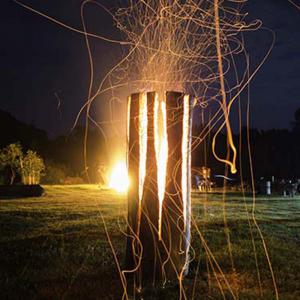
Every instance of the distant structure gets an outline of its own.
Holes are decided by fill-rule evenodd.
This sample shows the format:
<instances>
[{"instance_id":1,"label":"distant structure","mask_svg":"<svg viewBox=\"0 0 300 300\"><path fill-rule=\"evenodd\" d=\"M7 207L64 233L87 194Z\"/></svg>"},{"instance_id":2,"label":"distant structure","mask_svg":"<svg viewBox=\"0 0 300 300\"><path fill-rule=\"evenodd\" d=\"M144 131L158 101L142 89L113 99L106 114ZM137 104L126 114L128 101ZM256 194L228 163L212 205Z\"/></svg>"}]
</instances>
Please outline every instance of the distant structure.
<instances>
[{"instance_id":1,"label":"distant structure","mask_svg":"<svg viewBox=\"0 0 300 300\"><path fill-rule=\"evenodd\" d=\"M211 173L211 169L207 167L203 166L201 167L196 167L192 169L192 174L195 185L198 190L202 192L210 192L212 188Z\"/></svg>"}]
</instances>

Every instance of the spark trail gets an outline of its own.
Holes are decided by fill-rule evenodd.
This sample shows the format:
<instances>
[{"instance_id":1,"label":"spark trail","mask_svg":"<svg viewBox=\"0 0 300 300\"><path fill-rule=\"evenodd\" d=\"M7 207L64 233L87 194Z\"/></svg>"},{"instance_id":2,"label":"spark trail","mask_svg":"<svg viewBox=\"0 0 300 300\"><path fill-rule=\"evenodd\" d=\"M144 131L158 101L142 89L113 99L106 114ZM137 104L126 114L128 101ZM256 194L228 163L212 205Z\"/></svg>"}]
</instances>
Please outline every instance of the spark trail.
<instances>
[{"instance_id":1,"label":"spark trail","mask_svg":"<svg viewBox=\"0 0 300 300\"><path fill-rule=\"evenodd\" d=\"M237 151L233 141L230 119L230 112L234 102L238 100L241 93L248 85L271 51L272 45L260 65L254 68L253 74L249 72L248 55L244 44L243 33L258 30L262 25L261 21L257 20L246 22L246 12L242 9L246 0L225 1L211 0L123 0L121 5L115 8L108 8L99 2L92 0L83 1L81 9L82 23L82 28L75 28L20 1L14 0L18 4L36 14L84 37L89 57L91 76L87 98L76 119L75 124L82 113L86 112L87 127L91 122L103 133L102 124L93 120L90 115L91 106L98 97L104 95L108 99L116 98L115 92L130 87L131 91L145 92L154 91L161 95L168 90L178 91L195 96L194 106L199 106L203 111L212 105L218 106L198 136L194 138L193 149L202 144L213 130L214 134L212 144L213 153L216 159L230 167L231 173L237 173L236 163ZM110 70L101 79L98 85L93 70L94 60L92 56L90 45L92 39L123 46L123 55L116 64L111 66ZM116 27L122 35L122 39L114 39L96 34L88 31L84 15L85 9L88 5L92 5L108 14ZM193 227L205 251L209 276L213 275L222 295L226 298L223 290L227 289L233 298L237 298L218 262L206 242L203 233L193 220ZM109 242L117 264L124 293L124 298L128 298L125 274L134 270L121 270L107 228L105 227ZM226 131L228 143L231 153L217 154L218 143L217 139L219 134L224 128ZM259 232L274 284L275 295L278 300L278 293L272 267L264 240L255 218L254 208L252 214L252 221ZM142 117L139 126L143 129L140 139L141 144L145 146L144 134L147 129L145 118L147 112L145 102L139 112ZM236 57L243 57L246 62L244 70L234 71ZM144 185L145 161L140 165L140 187ZM180 273L178 277L181 291L180 298L187 298L182 283L183 277ZM164 147L157 145L156 153L158 161L163 154ZM139 267L142 248L136 255L136 264L135 269ZM235 84L229 83L228 76L234 72ZM146 158L145 147L141 147L140 157ZM116 127L115 120L112 116L109 120L112 127ZM133 236L134 242L140 245L137 235ZM299 8L293 0L287 0L293 4ZM164 112L164 103L160 109ZM161 189L165 189L163 183ZM191 252L195 251L191 246Z\"/></svg>"}]
</instances>

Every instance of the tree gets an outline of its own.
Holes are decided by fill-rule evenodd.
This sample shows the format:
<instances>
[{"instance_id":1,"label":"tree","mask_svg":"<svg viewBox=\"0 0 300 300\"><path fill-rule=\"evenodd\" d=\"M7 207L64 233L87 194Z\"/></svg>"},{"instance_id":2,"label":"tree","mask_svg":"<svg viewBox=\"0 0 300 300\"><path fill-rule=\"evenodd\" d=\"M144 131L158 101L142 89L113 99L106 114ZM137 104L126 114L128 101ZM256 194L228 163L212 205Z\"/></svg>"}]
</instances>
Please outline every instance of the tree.
<instances>
[{"instance_id":1,"label":"tree","mask_svg":"<svg viewBox=\"0 0 300 300\"><path fill-rule=\"evenodd\" d=\"M28 184L30 185L39 183L42 173L45 169L45 167L43 159L35 152L31 150L28 150L25 156L21 161L19 166L23 184Z\"/></svg>"},{"instance_id":2,"label":"tree","mask_svg":"<svg viewBox=\"0 0 300 300\"><path fill-rule=\"evenodd\" d=\"M18 170L19 170L20 166L23 156L21 145L18 143L14 143L16 144L10 144L4 148L0 151L0 169L4 170L7 166L8 167L10 171L10 185L12 185L13 184Z\"/></svg>"},{"instance_id":3,"label":"tree","mask_svg":"<svg viewBox=\"0 0 300 300\"><path fill-rule=\"evenodd\" d=\"M300 132L300 108L299 108L295 111L294 116L294 121L292 123L293 131L296 132Z\"/></svg>"},{"instance_id":4,"label":"tree","mask_svg":"<svg viewBox=\"0 0 300 300\"><path fill-rule=\"evenodd\" d=\"M24 157L21 146L18 142L14 144L10 144L4 148L0 152L0 170L4 170L4 169L8 168L10 172L10 186L14 183L17 172L21 175L23 185L24 184L38 184L43 171L45 170L45 166L42 158L35 152L29 149Z\"/></svg>"},{"instance_id":5,"label":"tree","mask_svg":"<svg viewBox=\"0 0 300 300\"><path fill-rule=\"evenodd\" d=\"M64 183L66 176L67 172L67 168L64 165L55 163L56 162L50 161L49 160L45 162L46 167L45 170L45 175L43 178L42 182L46 184L60 184Z\"/></svg>"}]
</instances>

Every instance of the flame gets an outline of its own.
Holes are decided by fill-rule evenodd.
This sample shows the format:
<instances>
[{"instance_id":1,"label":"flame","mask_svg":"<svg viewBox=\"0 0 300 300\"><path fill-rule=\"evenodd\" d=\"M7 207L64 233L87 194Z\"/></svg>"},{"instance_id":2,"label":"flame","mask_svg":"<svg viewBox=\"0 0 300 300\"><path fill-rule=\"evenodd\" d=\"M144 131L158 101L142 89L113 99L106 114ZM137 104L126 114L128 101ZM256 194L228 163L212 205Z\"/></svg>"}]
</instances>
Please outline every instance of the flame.
<instances>
[{"instance_id":1,"label":"flame","mask_svg":"<svg viewBox=\"0 0 300 300\"><path fill-rule=\"evenodd\" d=\"M157 92L155 96L154 111L154 125L155 147L157 170L158 193L159 205L159 218L158 222L159 228L158 227L159 235L159 239L161 239L162 215L162 206L164 198L165 193L166 179L166 174L168 154L167 128L166 111L166 104L165 100L159 101Z\"/></svg>"},{"instance_id":2,"label":"flame","mask_svg":"<svg viewBox=\"0 0 300 300\"><path fill-rule=\"evenodd\" d=\"M139 158L140 156L139 165L139 201L141 202L142 200L146 170L146 165L147 143L147 129L148 125L147 112L147 95L146 93L142 93L141 97L139 100Z\"/></svg>"},{"instance_id":3,"label":"flame","mask_svg":"<svg viewBox=\"0 0 300 300\"><path fill-rule=\"evenodd\" d=\"M131 96L128 97L127 110L127 126L126 130L127 129L126 135L127 141L126 139L127 143L127 148L129 144L129 140L130 124L130 116L131 100ZM128 152L127 154L127 159L128 157Z\"/></svg>"},{"instance_id":4,"label":"flame","mask_svg":"<svg viewBox=\"0 0 300 300\"><path fill-rule=\"evenodd\" d=\"M110 176L109 183L109 188L113 189L120 193L124 193L127 192L129 185L129 181L127 167L125 162L123 161L119 161L112 169Z\"/></svg>"},{"instance_id":5,"label":"flame","mask_svg":"<svg viewBox=\"0 0 300 300\"><path fill-rule=\"evenodd\" d=\"M190 108L189 101L189 96L185 94L183 101L183 106L184 110L183 115L183 125L182 146L182 180L181 178L182 184L182 193L183 209L184 223L184 227L186 224L187 208L188 186L188 171L187 173L188 166L188 162L189 156L188 158L189 144L189 136L190 136L189 132L190 126L189 121L190 123L189 112Z\"/></svg>"}]
</instances>

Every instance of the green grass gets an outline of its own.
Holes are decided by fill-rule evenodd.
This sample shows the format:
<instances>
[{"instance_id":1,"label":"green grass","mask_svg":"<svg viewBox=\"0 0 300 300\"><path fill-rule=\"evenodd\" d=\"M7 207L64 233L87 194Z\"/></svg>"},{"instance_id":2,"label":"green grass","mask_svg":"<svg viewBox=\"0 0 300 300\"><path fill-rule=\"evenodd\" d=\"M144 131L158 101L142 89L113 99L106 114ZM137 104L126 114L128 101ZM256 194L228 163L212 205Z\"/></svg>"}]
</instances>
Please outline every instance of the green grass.
<instances>
[{"instance_id":1,"label":"green grass","mask_svg":"<svg viewBox=\"0 0 300 300\"><path fill-rule=\"evenodd\" d=\"M122 233L125 229L126 201L124 197L109 191L100 191L97 186L45 186L46 195L42 197L16 200L0 200L0 299L120 299L122 294L121 284L110 246L105 233L103 219L105 223L120 263L124 262L125 238ZM245 207L251 212L253 199L231 195L227 197L225 205L221 195L210 195L206 199L204 195L193 194L193 218L234 291L238 291L240 299L275 299L271 277L261 239L256 228L250 218L261 279L263 295L259 294L256 267L248 216ZM256 218L264 236L274 271L281 299L300 299L300 198L284 199L276 198L258 198L256 202ZM196 256L190 265L190 272L183 283L189 300L196 280L195 299L222 299L215 280L211 272L207 272L206 255L194 225L192 231L192 248ZM177 292L170 289L170 294L159 299L177 299ZM231 264L228 237L229 235L235 273ZM224 224L223 206L225 206L227 228ZM225 288L227 299L232 299Z\"/></svg>"}]
</instances>

